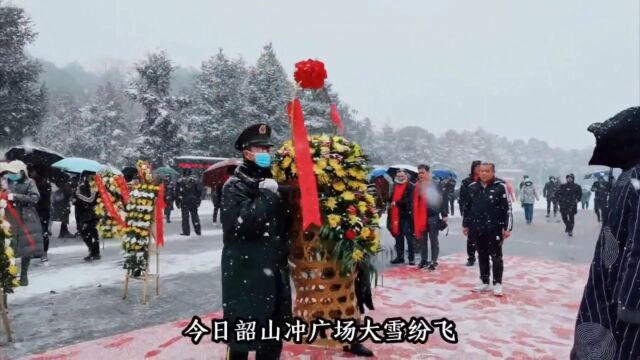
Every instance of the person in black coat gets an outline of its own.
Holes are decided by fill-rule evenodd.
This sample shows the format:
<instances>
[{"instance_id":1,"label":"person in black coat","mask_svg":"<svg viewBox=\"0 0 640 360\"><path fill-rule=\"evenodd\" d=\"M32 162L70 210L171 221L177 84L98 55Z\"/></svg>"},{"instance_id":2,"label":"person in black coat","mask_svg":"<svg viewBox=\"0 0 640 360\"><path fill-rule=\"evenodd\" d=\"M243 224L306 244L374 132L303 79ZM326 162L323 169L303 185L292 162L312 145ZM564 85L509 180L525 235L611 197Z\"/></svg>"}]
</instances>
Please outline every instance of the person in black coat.
<instances>
[{"instance_id":1,"label":"person in black coat","mask_svg":"<svg viewBox=\"0 0 640 360\"><path fill-rule=\"evenodd\" d=\"M581 201L582 195L582 190L581 186L575 183L575 176L569 173L566 177L566 183L560 185L556 192L556 197L558 200L563 221L565 225L565 231L570 237L573 236L573 231L575 223L575 214L577 214L577 204Z\"/></svg>"},{"instance_id":2,"label":"person in black coat","mask_svg":"<svg viewBox=\"0 0 640 360\"><path fill-rule=\"evenodd\" d=\"M455 191L456 181L453 177L445 178L442 184L443 196L443 200L448 208L447 212L451 214L452 216L455 215Z\"/></svg>"},{"instance_id":3,"label":"person in black coat","mask_svg":"<svg viewBox=\"0 0 640 360\"><path fill-rule=\"evenodd\" d=\"M190 169L183 170L183 175L176 185L176 194L175 199L177 207L181 209L182 217L182 231L181 235L186 236L190 235L189 217L191 216L191 220L193 225L194 230L197 235L201 235L201 226L198 213L198 209L201 203L203 191L199 181L191 173Z\"/></svg>"},{"instance_id":4,"label":"person in black coat","mask_svg":"<svg viewBox=\"0 0 640 360\"><path fill-rule=\"evenodd\" d=\"M43 236L43 247L44 253L41 258L42 263L48 261L47 253L49 248L50 238L51 200L52 188L51 183L47 177L46 172L46 168L39 166L30 166L30 176L35 182L40 196L36 208L41 221Z\"/></svg>"},{"instance_id":5,"label":"person in black coat","mask_svg":"<svg viewBox=\"0 0 640 360\"><path fill-rule=\"evenodd\" d=\"M222 185L217 184L212 188L211 192L212 202L214 208L213 215L213 219L212 219L214 224L217 223L218 216L219 210L221 206L222 194Z\"/></svg>"},{"instance_id":6,"label":"person in black coat","mask_svg":"<svg viewBox=\"0 0 640 360\"><path fill-rule=\"evenodd\" d=\"M97 204L97 199L98 193L92 188L91 183L94 175L83 174L80 179L77 187L73 201L75 206L75 216L80 233L89 251L89 255L84 258L85 261L101 260L99 241L99 235L97 229L97 225L99 221L99 217L95 212L95 208Z\"/></svg>"},{"instance_id":7,"label":"person in black coat","mask_svg":"<svg viewBox=\"0 0 640 360\"><path fill-rule=\"evenodd\" d=\"M439 245L439 236L441 221L448 222L448 204L440 188L431 182L430 167L424 164L418 165L418 181L415 186L414 192L413 211L415 215L414 225L416 238L421 247L421 260L417 268L421 269L427 267L429 271L435 271L438 265ZM426 219L422 218L427 229L420 229L418 224L421 211L418 206L426 207ZM429 262L429 243L431 248L431 259ZM418 233L424 231L421 235ZM416 196L420 196L419 200Z\"/></svg>"},{"instance_id":8,"label":"person in black coat","mask_svg":"<svg viewBox=\"0 0 640 360\"><path fill-rule=\"evenodd\" d=\"M597 180L593 184L591 190L594 194L594 209L597 216L598 222L600 222L606 212L607 208L607 203L609 195L610 189L610 184L602 176L598 176Z\"/></svg>"},{"instance_id":9,"label":"person in black coat","mask_svg":"<svg viewBox=\"0 0 640 360\"><path fill-rule=\"evenodd\" d=\"M550 218L551 206L553 203L553 213L555 218L558 210L558 203L556 197L556 192L559 185L558 180L554 176L550 176L548 181L545 185L543 189L543 196L547 201L547 213L546 218Z\"/></svg>"},{"instance_id":10,"label":"person in black coat","mask_svg":"<svg viewBox=\"0 0 640 360\"><path fill-rule=\"evenodd\" d=\"M282 196L278 193L279 187L271 173L271 158L269 152L273 145L270 138L271 130L267 124L258 124L245 129L236 141L235 148L243 153L243 162L223 187L221 219L223 232L223 246L221 263L222 283L222 296L224 319L232 324L240 319L247 321L256 321L258 326L264 326L271 320L280 325L291 319L292 306L288 260L289 245L288 230L290 226L291 216ZM229 346L229 359L246 359L249 351L256 351L256 359L278 359L282 349L282 342L266 342L257 340L248 342L230 341ZM235 339L234 330L230 331L231 339ZM230 324L230 329L236 328Z\"/></svg>"},{"instance_id":11,"label":"person in black coat","mask_svg":"<svg viewBox=\"0 0 640 360\"><path fill-rule=\"evenodd\" d=\"M70 208L75 186L70 179L61 183L60 184L58 189L53 193L52 202L52 221L60 221L61 224L58 238L73 238L76 236L68 230L69 218L71 212Z\"/></svg>"},{"instance_id":12,"label":"person in black coat","mask_svg":"<svg viewBox=\"0 0 640 360\"><path fill-rule=\"evenodd\" d=\"M640 289L638 282L640 275L640 107L634 107L623 111L605 122L591 125L588 130L596 136L596 145L589 165L601 165L624 170L613 185L608 204L610 210L602 219L602 225L595 247L594 255L577 316L573 348L570 356L571 360L602 359L640 359Z\"/></svg>"},{"instance_id":13,"label":"person in black coat","mask_svg":"<svg viewBox=\"0 0 640 360\"><path fill-rule=\"evenodd\" d=\"M167 223L171 223L171 213L174 208L174 204L175 188L174 183L171 178L168 174L163 180L165 187L165 194L164 198L166 206L164 212L165 219Z\"/></svg>"},{"instance_id":14,"label":"person in black coat","mask_svg":"<svg viewBox=\"0 0 640 360\"><path fill-rule=\"evenodd\" d=\"M463 227L464 235L474 238L477 245L481 283L472 290L478 292L487 292L491 290L490 279L493 271L493 291L495 296L502 296L502 280L503 270L502 247L503 241L511 235L513 221L511 203L508 197L508 191L505 183L495 177L495 165L490 163L484 163L480 166L479 175L479 181L469 184L469 200L464 210Z\"/></svg>"},{"instance_id":15,"label":"person in black coat","mask_svg":"<svg viewBox=\"0 0 640 360\"><path fill-rule=\"evenodd\" d=\"M409 265L415 265L415 259L414 244L415 238L413 232L413 220L412 203L414 186L410 181L407 172L401 169L396 172L395 182L388 213L387 226L395 240L396 258L391 261L391 264L404 264L405 239L407 243Z\"/></svg>"},{"instance_id":16,"label":"person in black coat","mask_svg":"<svg viewBox=\"0 0 640 360\"><path fill-rule=\"evenodd\" d=\"M471 168L469 176L461 181L461 184L459 192L459 200L458 198L460 212L464 219L464 210L469 204L469 193L468 186L479 179L479 167L482 162L479 160L474 160L471 164ZM467 237L466 246L468 258L467 261L466 266L474 266L476 257L476 245L473 238Z\"/></svg>"}]
</instances>

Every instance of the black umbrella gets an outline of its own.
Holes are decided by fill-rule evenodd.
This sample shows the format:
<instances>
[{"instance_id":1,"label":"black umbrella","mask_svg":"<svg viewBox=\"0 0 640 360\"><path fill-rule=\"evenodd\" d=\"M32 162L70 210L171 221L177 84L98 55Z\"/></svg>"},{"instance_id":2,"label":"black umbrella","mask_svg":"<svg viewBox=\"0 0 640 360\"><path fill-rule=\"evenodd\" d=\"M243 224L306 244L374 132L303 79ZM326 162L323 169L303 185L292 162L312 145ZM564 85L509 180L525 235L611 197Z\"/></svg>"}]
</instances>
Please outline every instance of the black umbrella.
<instances>
[{"instance_id":1,"label":"black umbrella","mask_svg":"<svg viewBox=\"0 0 640 360\"><path fill-rule=\"evenodd\" d=\"M25 146L16 146L8 150L5 154L5 159L9 161L19 160L29 165L30 164L39 167L49 167L54 163L63 159L64 156L47 148L35 146Z\"/></svg>"}]
</instances>

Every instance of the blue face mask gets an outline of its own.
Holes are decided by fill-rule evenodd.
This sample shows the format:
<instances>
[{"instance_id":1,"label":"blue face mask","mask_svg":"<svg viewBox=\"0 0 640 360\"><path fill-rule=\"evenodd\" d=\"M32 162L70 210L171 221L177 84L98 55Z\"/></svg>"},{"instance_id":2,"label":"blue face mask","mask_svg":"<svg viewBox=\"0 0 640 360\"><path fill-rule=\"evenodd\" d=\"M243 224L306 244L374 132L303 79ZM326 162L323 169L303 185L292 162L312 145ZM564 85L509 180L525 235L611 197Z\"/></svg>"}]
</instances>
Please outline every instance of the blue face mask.
<instances>
[{"instance_id":1,"label":"blue face mask","mask_svg":"<svg viewBox=\"0 0 640 360\"><path fill-rule=\"evenodd\" d=\"M21 179L21 175L19 174L9 174L5 177L8 179L15 182L15 181L19 181Z\"/></svg>"},{"instance_id":2,"label":"blue face mask","mask_svg":"<svg viewBox=\"0 0 640 360\"><path fill-rule=\"evenodd\" d=\"M269 168L271 165L271 160L272 162L271 155L268 153L256 153L255 156L255 161L258 166L262 168Z\"/></svg>"}]
</instances>

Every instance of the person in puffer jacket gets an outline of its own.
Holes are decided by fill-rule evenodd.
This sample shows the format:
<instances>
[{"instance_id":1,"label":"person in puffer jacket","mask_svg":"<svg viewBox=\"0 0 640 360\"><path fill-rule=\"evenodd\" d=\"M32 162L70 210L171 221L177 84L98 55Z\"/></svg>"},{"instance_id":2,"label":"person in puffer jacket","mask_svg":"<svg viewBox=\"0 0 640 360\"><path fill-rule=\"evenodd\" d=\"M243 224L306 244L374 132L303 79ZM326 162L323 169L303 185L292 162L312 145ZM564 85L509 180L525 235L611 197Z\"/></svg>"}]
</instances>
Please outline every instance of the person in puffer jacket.
<instances>
[{"instance_id":1,"label":"person in puffer jacket","mask_svg":"<svg viewBox=\"0 0 640 360\"><path fill-rule=\"evenodd\" d=\"M520 193L520 201L524 209L525 217L527 224L531 224L533 217L533 211L535 202L539 199L538 195L532 181L528 178L524 183L522 189Z\"/></svg>"}]
</instances>

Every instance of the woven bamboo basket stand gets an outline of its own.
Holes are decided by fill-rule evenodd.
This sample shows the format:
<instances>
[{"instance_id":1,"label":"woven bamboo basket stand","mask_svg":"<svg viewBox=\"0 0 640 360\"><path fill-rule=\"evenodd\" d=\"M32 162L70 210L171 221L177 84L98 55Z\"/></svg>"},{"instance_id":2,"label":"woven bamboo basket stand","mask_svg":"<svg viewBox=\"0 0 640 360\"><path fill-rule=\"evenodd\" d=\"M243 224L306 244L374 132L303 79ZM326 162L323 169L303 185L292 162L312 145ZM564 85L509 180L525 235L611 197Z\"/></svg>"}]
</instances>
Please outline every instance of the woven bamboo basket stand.
<instances>
[{"instance_id":1,"label":"woven bamboo basket stand","mask_svg":"<svg viewBox=\"0 0 640 360\"><path fill-rule=\"evenodd\" d=\"M341 265L333 260L330 251L326 251L319 238L318 231L305 232L302 228L302 223L299 199L293 198L291 202L293 212L295 217L292 229L292 242L290 254L290 259L294 266L292 273L296 294L293 315L300 318L309 323L317 318L322 318L333 322L338 319L358 319L360 315L358 310L354 288L355 273L351 273L346 277L340 277L340 271ZM332 331L327 329L326 338L319 337L310 345L329 347L340 347L344 345L331 338Z\"/></svg>"}]
</instances>

